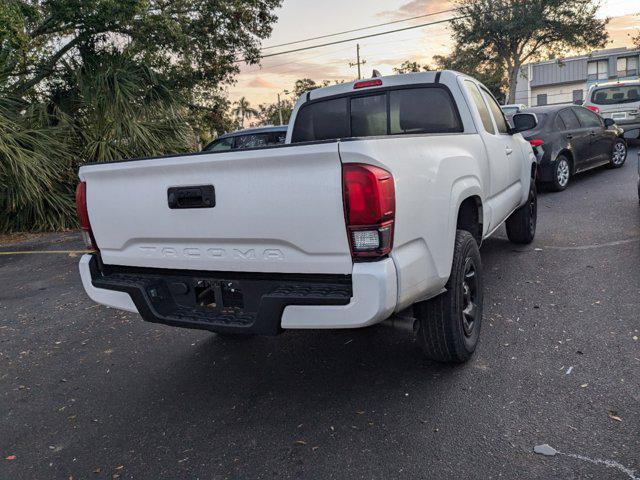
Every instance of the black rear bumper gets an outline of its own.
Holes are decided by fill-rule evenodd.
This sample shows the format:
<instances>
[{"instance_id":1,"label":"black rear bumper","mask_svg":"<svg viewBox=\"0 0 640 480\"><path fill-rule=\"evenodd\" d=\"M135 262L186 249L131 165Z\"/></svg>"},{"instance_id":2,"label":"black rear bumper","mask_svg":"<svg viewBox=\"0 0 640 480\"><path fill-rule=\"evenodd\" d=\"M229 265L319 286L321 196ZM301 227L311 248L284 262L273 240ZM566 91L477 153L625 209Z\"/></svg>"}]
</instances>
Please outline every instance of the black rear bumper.
<instances>
[{"instance_id":1,"label":"black rear bumper","mask_svg":"<svg viewBox=\"0 0 640 480\"><path fill-rule=\"evenodd\" d=\"M93 254L89 265L93 287L129 293L143 320L179 327L201 329L224 333L239 333L273 335L279 333L282 314L285 307L291 305L347 305L352 297L351 275L300 275L174 270L104 265L98 254Z\"/></svg>"}]
</instances>

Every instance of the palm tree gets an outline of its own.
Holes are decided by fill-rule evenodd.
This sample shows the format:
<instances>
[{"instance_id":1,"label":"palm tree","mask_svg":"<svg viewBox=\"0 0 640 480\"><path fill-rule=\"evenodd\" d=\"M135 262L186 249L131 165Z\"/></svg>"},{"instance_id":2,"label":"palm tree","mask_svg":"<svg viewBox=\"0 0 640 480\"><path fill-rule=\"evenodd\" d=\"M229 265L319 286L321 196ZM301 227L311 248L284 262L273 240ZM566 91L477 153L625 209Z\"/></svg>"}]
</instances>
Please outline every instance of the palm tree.
<instances>
[{"instance_id":1,"label":"palm tree","mask_svg":"<svg viewBox=\"0 0 640 480\"><path fill-rule=\"evenodd\" d=\"M21 100L0 96L0 232L39 230L53 230L69 228L75 224L75 211L73 205L73 186L76 180L73 164L74 156L66 140L72 135L72 131L61 118L53 119L50 106L34 102L30 105Z\"/></svg>"},{"instance_id":2,"label":"palm tree","mask_svg":"<svg viewBox=\"0 0 640 480\"><path fill-rule=\"evenodd\" d=\"M149 67L132 61L121 54L114 53L97 56L81 64L68 61L66 74L70 87L57 86L50 101L41 103L9 98L0 91L0 232L36 230L54 230L74 227L76 219L73 203L77 166L83 162L101 162L127 158L153 156L191 150L191 132L185 114L184 102L173 93L170 86Z\"/></svg>"},{"instance_id":3,"label":"palm tree","mask_svg":"<svg viewBox=\"0 0 640 480\"><path fill-rule=\"evenodd\" d=\"M231 112L236 116L240 118L241 128L245 127L244 126L244 122L245 118L249 118L258 116L259 112L255 108L251 107L249 101L243 96L237 101L233 103L238 106Z\"/></svg>"}]
</instances>

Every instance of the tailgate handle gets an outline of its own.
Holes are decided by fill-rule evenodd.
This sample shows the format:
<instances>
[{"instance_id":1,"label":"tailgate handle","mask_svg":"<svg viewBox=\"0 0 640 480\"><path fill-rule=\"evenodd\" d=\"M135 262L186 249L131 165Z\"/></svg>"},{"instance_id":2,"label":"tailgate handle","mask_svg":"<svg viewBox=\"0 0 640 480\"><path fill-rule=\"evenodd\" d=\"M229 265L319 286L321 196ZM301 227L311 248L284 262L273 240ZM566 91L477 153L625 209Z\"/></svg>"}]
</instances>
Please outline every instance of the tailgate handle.
<instances>
[{"instance_id":1,"label":"tailgate handle","mask_svg":"<svg viewBox=\"0 0 640 480\"><path fill-rule=\"evenodd\" d=\"M170 187L167 192L168 196L168 205L170 209L210 208L215 207L215 191L213 185L203 185L201 186L177 187Z\"/></svg>"}]
</instances>

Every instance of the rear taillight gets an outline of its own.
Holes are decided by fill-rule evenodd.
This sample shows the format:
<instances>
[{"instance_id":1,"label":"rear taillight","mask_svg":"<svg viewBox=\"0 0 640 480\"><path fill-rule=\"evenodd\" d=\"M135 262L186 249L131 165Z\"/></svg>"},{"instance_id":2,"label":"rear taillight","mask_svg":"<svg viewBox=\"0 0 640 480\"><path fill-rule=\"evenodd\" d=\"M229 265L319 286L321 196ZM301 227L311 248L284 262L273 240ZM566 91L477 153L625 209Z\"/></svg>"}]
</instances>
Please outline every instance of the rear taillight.
<instances>
[{"instance_id":1,"label":"rear taillight","mask_svg":"<svg viewBox=\"0 0 640 480\"><path fill-rule=\"evenodd\" d=\"M87 247L93 250L98 250L98 248L92 231L88 213L86 195L86 182L80 182L76 189L76 209L83 239Z\"/></svg>"},{"instance_id":2,"label":"rear taillight","mask_svg":"<svg viewBox=\"0 0 640 480\"><path fill-rule=\"evenodd\" d=\"M391 251L393 243L395 212L395 190L393 177L390 172L378 167L362 164L344 164L342 168L345 217L352 256L355 260L371 260L385 256Z\"/></svg>"},{"instance_id":3,"label":"rear taillight","mask_svg":"<svg viewBox=\"0 0 640 480\"><path fill-rule=\"evenodd\" d=\"M587 106L585 107L592 111L599 114L600 112L600 111L599 107L593 106Z\"/></svg>"},{"instance_id":4,"label":"rear taillight","mask_svg":"<svg viewBox=\"0 0 640 480\"><path fill-rule=\"evenodd\" d=\"M544 144L544 140L540 139L533 139L529 140L529 142L532 146L533 147L538 147L543 145Z\"/></svg>"}]
</instances>

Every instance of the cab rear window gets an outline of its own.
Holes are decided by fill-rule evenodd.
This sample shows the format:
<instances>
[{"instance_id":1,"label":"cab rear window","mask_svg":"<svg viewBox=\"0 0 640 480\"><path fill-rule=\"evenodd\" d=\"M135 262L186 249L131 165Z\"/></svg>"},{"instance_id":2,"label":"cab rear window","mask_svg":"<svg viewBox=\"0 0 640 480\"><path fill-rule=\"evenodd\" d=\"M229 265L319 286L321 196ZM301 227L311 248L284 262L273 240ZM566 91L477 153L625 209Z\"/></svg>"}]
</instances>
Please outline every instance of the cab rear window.
<instances>
[{"instance_id":1,"label":"cab rear window","mask_svg":"<svg viewBox=\"0 0 640 480\"><path fill-rule=\"evenodd\" d=\"M461 120L453 99L446 89L438 86L407 88L373 92L369 95L352 95L310 103L301 107L297 115L292 134L292 143L354 137L362 137L407 134L440 133L454 133L463 131Z\"/></svg>"}]
</instances>

